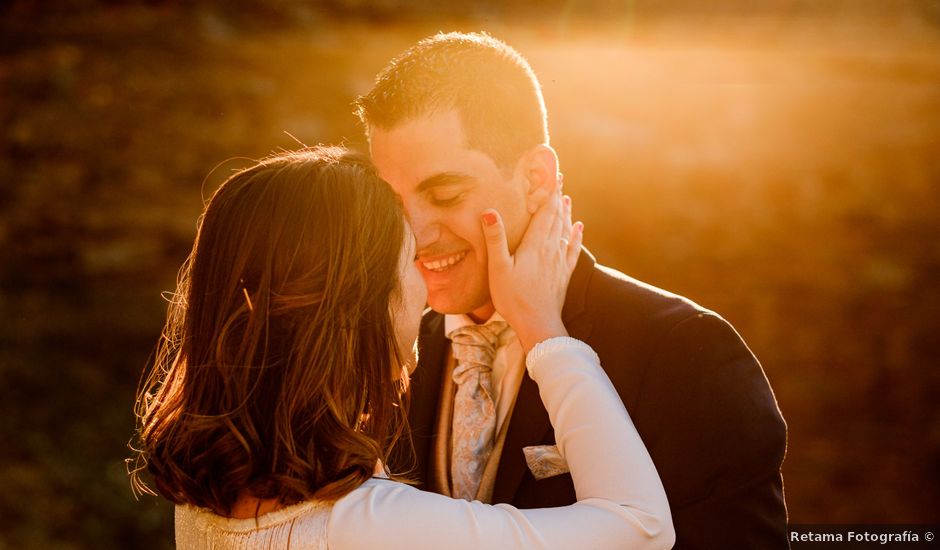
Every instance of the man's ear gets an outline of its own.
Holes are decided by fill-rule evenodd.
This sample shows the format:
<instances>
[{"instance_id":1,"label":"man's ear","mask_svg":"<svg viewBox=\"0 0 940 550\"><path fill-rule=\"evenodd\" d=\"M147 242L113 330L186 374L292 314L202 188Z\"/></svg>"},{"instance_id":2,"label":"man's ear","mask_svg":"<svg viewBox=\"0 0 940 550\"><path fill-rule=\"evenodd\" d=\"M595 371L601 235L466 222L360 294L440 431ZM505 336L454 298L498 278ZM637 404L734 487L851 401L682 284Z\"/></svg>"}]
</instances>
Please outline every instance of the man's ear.
<instances>
[{"instance_id":1,"label":"man's ear","mask_svg":"<svg viewBox=\"0 0 940 550\"><path fill-rule=\"evenodd\" d=\"M526 207L529 214L534 214L545 200L557 191L559 182L557 154L549 145L541 144L528 150L520 159L517 167L527 185L526 194Z\"/></svg>"}]
</instances>

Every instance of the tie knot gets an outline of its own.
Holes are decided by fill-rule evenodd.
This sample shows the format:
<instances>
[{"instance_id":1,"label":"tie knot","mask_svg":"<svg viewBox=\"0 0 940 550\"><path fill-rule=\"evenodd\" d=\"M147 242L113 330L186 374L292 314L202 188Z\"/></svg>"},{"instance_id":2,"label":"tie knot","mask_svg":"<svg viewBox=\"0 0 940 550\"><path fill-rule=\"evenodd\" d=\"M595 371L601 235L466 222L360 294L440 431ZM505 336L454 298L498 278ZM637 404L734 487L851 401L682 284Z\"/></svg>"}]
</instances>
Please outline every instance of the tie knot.
<instances>
[{"instance_id":1,"label":"tie knot","mask_svg":"<svg viewBox=\"0 0 940 550\"><path fill-rule=\"evenodd\" d=\"M483 325L467 325L456 329L448 335L452 342L453 353L458 365L474 366L488 370L492 365L500 335L509 326L503 321L493 321Z\"/></svg>"}]
</instances>

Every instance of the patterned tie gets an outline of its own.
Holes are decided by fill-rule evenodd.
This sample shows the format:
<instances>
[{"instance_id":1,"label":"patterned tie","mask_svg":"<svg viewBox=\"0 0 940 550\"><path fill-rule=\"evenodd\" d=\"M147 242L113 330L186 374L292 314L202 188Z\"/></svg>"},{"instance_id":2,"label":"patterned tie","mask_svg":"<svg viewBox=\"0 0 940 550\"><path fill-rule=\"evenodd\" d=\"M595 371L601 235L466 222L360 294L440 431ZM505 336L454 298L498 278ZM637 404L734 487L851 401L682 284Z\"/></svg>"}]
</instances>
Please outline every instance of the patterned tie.
<instances>
[{"instance_id":1,"label":"patterned tie","mask_svg":"<svg viewBox=\"0 0 940 550\"><path fill-rule=\"evenodd\" d=\"M508 326L504 321L495 321L482 325L469 325L456 329L449 334L456 363L452 379L458 385L454 402L453 429L453 455L451 473L454 497L473 501L477 493L485 466L493 447L496 422L496 410L490 373L499 336Z\"/></svg>"}]
</instances>

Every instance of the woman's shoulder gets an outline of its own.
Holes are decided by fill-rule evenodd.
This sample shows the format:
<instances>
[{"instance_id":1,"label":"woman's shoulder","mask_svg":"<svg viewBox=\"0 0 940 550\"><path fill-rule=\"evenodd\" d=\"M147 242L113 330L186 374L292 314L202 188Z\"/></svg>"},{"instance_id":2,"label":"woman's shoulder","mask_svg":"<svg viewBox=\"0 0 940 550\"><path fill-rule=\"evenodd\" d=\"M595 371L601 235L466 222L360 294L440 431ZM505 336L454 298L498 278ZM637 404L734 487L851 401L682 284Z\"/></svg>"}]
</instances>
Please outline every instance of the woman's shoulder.
<instances>
[{"instance_id":1,"label":"woman's shoulder","mask_svg":"<svg viewBox=\"0 0 940 550\"><path fill-rule=\"evenodd\" d=\"M253 518L229 518L218 515L209 510L189 505L177 505L175 511L176 547L181 550L200 548L259 547L263 546L325 550L327 546L327 529L333 504L314 501L305 501Z\"/></svg>"},{"instance_id":2,"label":"woman's shoulder","mask_svg":"<svg viewBox=\"0 0 940 550\"><path fill-rule=\"evenodd\" d=\"M470 502L420 490L404 483L388 479L372 478L336 502L332 510L329 525L330 549L380 548L389 549L441 548L447 546L462 529L468 529L476 522L485 522L485 517L493 514L497 508L477 501Z\"/></svg>"},{"instance_id":3,"label":"woman's shoulder","mask_svg":"<svg viewBox=\"0 0 940 550\"><path fill-rule=\"evenodd\" d=\"M324 550L329 547L328 541L332 522L338 524L341 531L372 530L364 521L389 519L389 512L401 509L401 505L422 493L412 487L389 479L372 478L335 503L306 501L252 518L229 518L218 515L209 510L191 505L177 505L175 510L176 547L181 550L212 547L283 547ZM342 519L334 521L335 510Z\"/></svg>"},{"instance_id":4,"label":"woman's shoulder","mask_svg":"<svg viewBox=\"0 0 940 550\"><path fill-rule=\"evenodd\" d=\"M334 518L351 510L365 506L381 514L393 510L404 502L419 499L424 495L434 493L425 493L407 484L384 477L374 477L367 480L358 487L337 501L330 512Z\"/></svg>"}]
</instances>

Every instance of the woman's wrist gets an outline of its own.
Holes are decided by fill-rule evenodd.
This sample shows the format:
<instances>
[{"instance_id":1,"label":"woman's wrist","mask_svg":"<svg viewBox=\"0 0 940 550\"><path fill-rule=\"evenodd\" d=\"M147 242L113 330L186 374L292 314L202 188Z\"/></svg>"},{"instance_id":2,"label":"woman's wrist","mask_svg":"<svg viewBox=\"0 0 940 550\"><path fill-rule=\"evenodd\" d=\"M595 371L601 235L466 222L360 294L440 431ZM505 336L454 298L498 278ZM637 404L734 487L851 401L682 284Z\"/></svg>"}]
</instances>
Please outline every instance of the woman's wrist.
<instances>
[{"instance_id":1,"label":"woman's wrist","mask_svg":"<svg viewBox=\"0 0 940 550\"><path fill-rule=\"evenodd\" d=\"M537 343L553 338L558 337L568 336L567 330L560 318L547 320L530 323L520 329L516 329L516 333L523 348L524 353L528 354Z\"/></svg>"}]
</instances>

